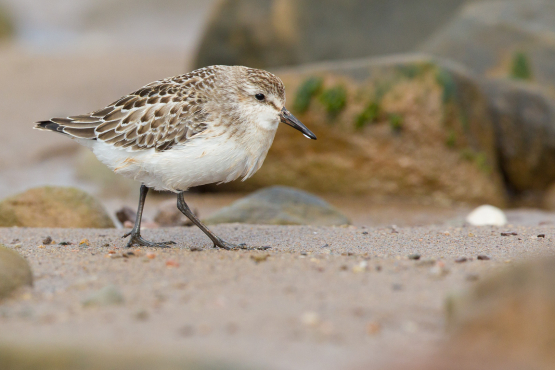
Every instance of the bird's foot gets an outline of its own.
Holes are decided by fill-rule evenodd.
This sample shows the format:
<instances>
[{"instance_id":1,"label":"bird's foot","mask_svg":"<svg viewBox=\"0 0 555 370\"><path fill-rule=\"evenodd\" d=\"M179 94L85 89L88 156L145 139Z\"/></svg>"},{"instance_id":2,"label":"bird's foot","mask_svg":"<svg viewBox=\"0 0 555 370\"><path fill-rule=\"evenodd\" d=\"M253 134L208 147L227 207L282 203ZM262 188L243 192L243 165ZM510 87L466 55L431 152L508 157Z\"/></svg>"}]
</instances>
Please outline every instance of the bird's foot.
<instances>
[{"instance_id":1,"label":"bird's foot","mask_svg":"<svg viewBox=\"0 0 555 370\"><path fill-rule=\"evenodd\" d=\"M126 236L131 236L125 248L129 248L133 246L158 247L168 247L168 245L177 244L173 241L161 242L150 242L142 238L140 234L134 234L131 232L124 235L123 238L128 237Z\"/></svg>"},{"instance_id":2,"label":"bird's foot","mask_svg":"<svg viewBox=\"0 0 555 370\"><path fill-rule=\"evenodd\" d=\"M219 248L227 250L266 250L271 248L270 246L254 247L249 247L244 243L242 243L237 245L230 243L227 242L223 240L219 240L219 243L214 243L214 248Z\"/></svg>"}]
</instances>

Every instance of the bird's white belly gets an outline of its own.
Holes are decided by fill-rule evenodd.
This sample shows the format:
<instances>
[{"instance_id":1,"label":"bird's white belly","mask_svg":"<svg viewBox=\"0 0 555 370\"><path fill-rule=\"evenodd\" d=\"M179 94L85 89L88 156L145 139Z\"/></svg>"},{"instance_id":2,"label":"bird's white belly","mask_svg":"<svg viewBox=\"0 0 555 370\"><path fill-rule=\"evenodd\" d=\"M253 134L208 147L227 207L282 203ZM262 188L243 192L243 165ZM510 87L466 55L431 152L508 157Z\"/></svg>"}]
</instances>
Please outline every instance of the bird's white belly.
<instances>
[{"instance_id":1,"label":"bird's white belly","mask_svg":"<svg viewBox=\"0 0 555 370\"><path fill-rule=\"evenodd\" d=\"M248 178L259 169L273 140L274 132L265 140L258 140L252 145L245 146L224 135L208 138L194 138L181 147L175 147L167 151L157 152L153 149L142 151L131 152L124 149L117 149L100 141L95 142L92 149L97 158L117 173L141 182L147 186L159 190L182 191L192 187L206 184L228 182L236 179L241 176Z\"/></svg>"}]
</instances>

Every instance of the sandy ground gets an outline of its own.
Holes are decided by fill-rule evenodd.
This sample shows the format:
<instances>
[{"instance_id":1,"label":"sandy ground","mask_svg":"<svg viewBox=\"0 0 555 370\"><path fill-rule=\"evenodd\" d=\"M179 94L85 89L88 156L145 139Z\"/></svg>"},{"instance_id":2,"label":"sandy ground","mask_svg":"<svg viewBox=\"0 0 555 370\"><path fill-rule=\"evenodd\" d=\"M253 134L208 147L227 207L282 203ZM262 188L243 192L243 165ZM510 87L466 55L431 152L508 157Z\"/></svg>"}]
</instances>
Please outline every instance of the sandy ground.
<instances>
[{"instance_id":1,"label":"sandy ground","mask_svg":"<svg viewBox=\"0 0 555 370\"><path fill-rule=\"evenodd\" d=\"M146 229L143 236L155 240L174 239L178 244L172 248L154 249L136 248L134 256L122 257L124 242L120 237L122 230L22 229L15 228L0 229L0 242L12 247L18 242L22 245L17 250L30 261L35 277L35 288L23 290L0 305L0 340L28 343L61 343L87 347L101 345L120 351L128 349L188 354L275 369L376 369L392 363L409 364L417 357L433 351L446 340L443 305L446 295L470 288L474 282L499 269L523 260L555 252L554 225L469 228L465 227L434 226L406 228L255 226L230 224L214 227L215 232L234 243L246 242L248 246L272 246L268 251L222 251L211 248L208 240L197 228ZM124 305L92 308L83 306L82 301L109 283L117 286L125 298ZM51 245L40 247L45 236L51 236L56 242L67 241L75 244L67 246ZM446 275L438 274L435 261L443 261ZM501 231L516 231L517 236L500 236ZM407 258L413 252L422 255L418 261ZM82 238L90 240L90 246L77 245ZM462 256L473 260L463 263L453 261ZM476 260L477 255L487 255L491 260ZM202 247L202 251L191 251L190 247Z\"/></svg>"}]
</instances>

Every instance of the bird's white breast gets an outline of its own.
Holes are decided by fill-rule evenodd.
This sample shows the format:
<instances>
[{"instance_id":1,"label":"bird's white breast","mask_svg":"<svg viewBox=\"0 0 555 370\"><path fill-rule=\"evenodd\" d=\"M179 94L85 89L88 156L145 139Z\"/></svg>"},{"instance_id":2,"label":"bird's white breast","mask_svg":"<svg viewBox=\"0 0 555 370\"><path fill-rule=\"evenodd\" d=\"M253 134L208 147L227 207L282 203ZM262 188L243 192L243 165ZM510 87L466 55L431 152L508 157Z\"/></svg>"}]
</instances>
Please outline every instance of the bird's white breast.
<instances>
[{"instance_id":1,"label":"bird's white breast","mask_svg":"<svg viewBox=\"0 0 555 370\"><path fill-rule=\"evenodd\" d=\"M191 187L213 183L219 183L232 181L242 176L246 179L251 176L260 168L273 141L279 121L272 117L264 117L251 124L245 123L240 135L230 136L229 133L234 131L224 127L219 131L208 131L190 139L183 145L174 147L167 151L157 152L153 149L133 152L114 147L101 141L95 141L91 148L98 159L117 173L141 182L150 187L160 190L181 191Z\"/></svg>"}]
</instances>

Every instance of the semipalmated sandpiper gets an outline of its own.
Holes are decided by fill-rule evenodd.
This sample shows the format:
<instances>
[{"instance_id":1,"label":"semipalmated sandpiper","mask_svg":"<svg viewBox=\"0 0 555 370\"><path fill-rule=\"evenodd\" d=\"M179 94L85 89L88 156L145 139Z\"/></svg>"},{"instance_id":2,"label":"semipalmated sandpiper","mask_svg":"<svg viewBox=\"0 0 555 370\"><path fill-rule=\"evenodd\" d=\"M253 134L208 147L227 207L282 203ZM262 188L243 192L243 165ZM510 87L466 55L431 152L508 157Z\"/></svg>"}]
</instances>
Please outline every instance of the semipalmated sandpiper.
<instances>
[{"instance_id":1,"label":"semipalmated sandpiper","mask_svg":"<svg viewBox=\"0 0 555 370\"><path fill-rule=\"evenodd\" d=\"M184 201L184 193L188 188L213 183L225 183L241 177L245 180L253 175L261 166L273 141L279 123L283 122L302 132L307 138L316 139L315 135L285 108L285 92L282 80L266 71L240 66L210 66L182 75L153 82L136 91L121 98L104 108L88 114L58 118L37 122L35 128L52 131L67 135L92 150L98 159L116 173L141 182L140 195L137 217L132 231L123 237L130 236L127 246L163 246L174 242L155 243L144 240L139 233L144 203L149 188L177 192L177 208L210 238L216 247L227 249L239 247L219 238L200 222Z\"/></svg>"}]
</instances>

